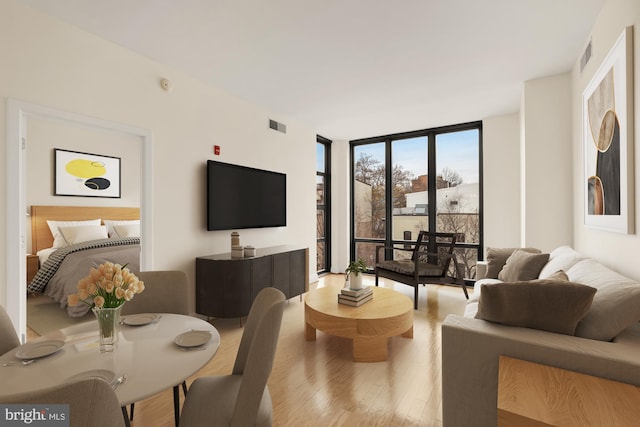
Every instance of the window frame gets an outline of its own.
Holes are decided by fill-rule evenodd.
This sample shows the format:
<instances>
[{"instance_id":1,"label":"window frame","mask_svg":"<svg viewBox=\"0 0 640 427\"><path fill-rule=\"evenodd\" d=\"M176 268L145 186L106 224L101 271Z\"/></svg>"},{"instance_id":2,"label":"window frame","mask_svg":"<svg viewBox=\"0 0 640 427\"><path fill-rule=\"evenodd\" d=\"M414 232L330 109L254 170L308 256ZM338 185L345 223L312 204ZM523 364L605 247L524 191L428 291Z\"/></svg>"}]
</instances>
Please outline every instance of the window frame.
<instances>
[{"instance_id":1,"label":"window frame","mask_svg":"<svg viewBox=\"0 0 640 427\"><path fill-rule=\"evenodd\" d=\"M413 241L393 239L393 221L387 221L384 239L364 238L355 236L355 194L354 190L355 168L355 149L360 146L381 143L385 143L385 218L391 218L393 213L392 184L391 186L393 169L392 154L392 147L393 141L419 137L427 137L428 205L428 230L437 230L436 173L436 136L443 134L472 130L478 130L478 142L479 204L478 208L479 216L479 236L478 243L456 243L456 249L477 249L477 261L483 260L484 246L483 193L483 136L482 121L474 121L465 123L407 132L354 140L350 140L350 259L354 260L356 256L356 247L358 243L380 244L389 247L409 244ZM475 280L467 280L468 283Z\"/></svg>"},{"instance_id":2,"label":"window frame","mask_svg":"<svg viewBox=\"0 0 640 427\"><path fill-rule=\"evenodd\" d=\"M324 204L317 204L317 210L323 210L324 214L324 237L320 238L316 235L316 251L320 242L324 242L324 256L325 264L323 269L319 269L317 264L316 266L317 274L327 273L331 271L331 147L332 141L317 134L316 143L324 145L324 172L316 171L316 176L322 176L324 179Z\"/></svg>"}]
</instances>

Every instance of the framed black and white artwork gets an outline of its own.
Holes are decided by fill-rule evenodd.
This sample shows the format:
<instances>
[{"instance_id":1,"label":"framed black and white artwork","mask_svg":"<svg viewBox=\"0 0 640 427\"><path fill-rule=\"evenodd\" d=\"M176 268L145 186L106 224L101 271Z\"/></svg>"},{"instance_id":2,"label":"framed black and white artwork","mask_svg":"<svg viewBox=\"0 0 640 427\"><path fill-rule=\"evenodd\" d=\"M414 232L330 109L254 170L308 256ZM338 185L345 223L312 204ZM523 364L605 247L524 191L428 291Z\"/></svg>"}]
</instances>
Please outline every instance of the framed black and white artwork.
<instances>
[{"instance_id":1,"label":"framed black and white artwork","mask_svg":"<svg viewBox=\"0 0 640 427\"><path fill-rule=\"evenodd\" d=\"M117 198L121 198L121 158L60 149L54 149L54 196L71 196Z\"/></svg>"}]
</instances>

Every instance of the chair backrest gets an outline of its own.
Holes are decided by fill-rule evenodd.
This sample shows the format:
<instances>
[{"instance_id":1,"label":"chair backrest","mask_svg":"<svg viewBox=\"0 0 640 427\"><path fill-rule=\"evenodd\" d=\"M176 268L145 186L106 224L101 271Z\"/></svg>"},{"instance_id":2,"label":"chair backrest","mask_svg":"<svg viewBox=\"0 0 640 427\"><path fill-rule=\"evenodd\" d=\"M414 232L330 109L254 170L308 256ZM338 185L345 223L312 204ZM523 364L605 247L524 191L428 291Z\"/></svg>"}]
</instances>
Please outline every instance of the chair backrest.
<instances>
[{"instance_id":1,"label":"chair backrest","mask_svg":"<svg viewBox=\"0 0 640 427\"><path fill-rule=\"evenodd\" d=\"M117 396L109 383L100 378L91 378L72 382L65 383L49 388L27 393L22 393L3 398L2 403L7 404L11 403L18 404L69 404L70 427L101 427L105 426L120 427L125 425L122 411Z\"/></svg>"},{"instance_id":2,"label":"chair backrest","mask_svg":"<svg viewBox=\"0 0 640 427\"><path fill-rule=\"evenodd\" d=\"M186 274L181 271L145 271L137 274L138 278L144 282L145 290L123 305L122 311L122 315L142 313L160 313L189 314L188 303L188 282Z\"/></svg>"},{"instance_id":3,"label":"chair backrest","mask_svg":"<svg viewBox=\"0 0 640 427\"><path fill-rule=\"evenodd\" d=\"M249 313L241 341L232 374L243 375L236 402L231 424L233 426L246 426L255 424L259 407L273 366L284 310L285 296L280 290L271 287L261 290L255 299Z\"/></svg>"},{"instance_id":4,"label":"chair backrest","mask_svg":"<svg viewBox=\"0 0 640 427\"><path fill-rule=\"evenodd\" d=\"M442 275L444 276L448 270L455 245L457 238L457 233L447 233L420 231L415 245L412 260L415 260L419 257L423 257L425 252L430 254L426 256L426 262L440 266L442 269Z\"/></svg>"},{"instance_id":5,"label":"chair backrest","mask_svg":"<svg viewBox=\"0 0 640 427\"><path fill-rule=\"evenodd\" d=\"M248 356L250 350L259 325L266 314L272 307L282 301L282 307L284 307L284 302L286 298L280 290L272 287L268 287L261 290L256 297L253 302L250 309L238 349L233 369L232 374L242 375L244 371Z\"/></svg>"},{"instance_id":6,"label":"chair backrest","mask_svg":"<svg viewBox=\"0 0 640 427\"><path fill-rule=\"evenodd\" d=\"M5 310L4 307L0 306L0 355L4 354L20 345L20 341L18 337L12 322Z\"/></svg>"}]
</instances>

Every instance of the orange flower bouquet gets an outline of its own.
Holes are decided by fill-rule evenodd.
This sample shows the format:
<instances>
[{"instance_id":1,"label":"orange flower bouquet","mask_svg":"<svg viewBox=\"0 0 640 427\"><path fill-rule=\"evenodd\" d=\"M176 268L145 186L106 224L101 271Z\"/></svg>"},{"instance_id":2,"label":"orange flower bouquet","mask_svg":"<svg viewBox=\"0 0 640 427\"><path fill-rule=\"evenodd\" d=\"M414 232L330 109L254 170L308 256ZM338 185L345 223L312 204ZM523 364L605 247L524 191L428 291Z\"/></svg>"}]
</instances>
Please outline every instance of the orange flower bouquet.
<instances>
[{"instance_id":1,"label":"orange flower bouquet","mask_svg":"<svg viewBox=\"0 0 640 427\"><path fill-rule=\"evenodd\" d=\"M131 273L127 267L109 262L105 262L97 267L92 268L87 276L79 280L77 284L78 293L67 296L67 301L70 306L74 306L80 303L80 302L100 308L114 308L119 307L127 301L131 300L135 295L144 291L144 284L135 274Z\"/></svg>"},{"instance_id":2,"label":"orange flower bouquet","mask_svg":"<svg viewBox=\"0 0 640 427\"><path fill-rule=\"evenodd\" d=\"M120 322L120 311L122 306L126 301L130 301L135 295L144 291L145 287L143 282L125 266L106 262L96 268L92 268L87 276L79 280L77 284L78 293L67 296L67 301L70 306L75 306L81 302L92 306L92 310L96 316L99 328L100 352L111 352L117 349L118 343L118 329Z\"/></svg>"}]
</instances>

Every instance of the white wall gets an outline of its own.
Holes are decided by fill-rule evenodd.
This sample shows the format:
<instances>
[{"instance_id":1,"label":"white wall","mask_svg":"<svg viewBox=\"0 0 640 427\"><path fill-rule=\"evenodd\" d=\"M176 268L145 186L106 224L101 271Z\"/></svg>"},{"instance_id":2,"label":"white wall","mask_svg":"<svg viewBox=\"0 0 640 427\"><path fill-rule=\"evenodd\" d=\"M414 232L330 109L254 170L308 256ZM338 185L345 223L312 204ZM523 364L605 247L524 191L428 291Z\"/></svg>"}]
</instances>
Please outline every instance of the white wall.
<instances>
[{"instance_id":1,"label":"white wall","mask_svg":"<svg viewBox=\"0 0 640 427\"><path fill-rule=\"evenodd\" d=\"M573 241L572 218L572 187L571 182L573 159L570 141L572 133L571 118L571 89L569 73L524 82L522 109L523 138L521 142L522 156L521 172L524 185L524 192L522 196L523 230L521 246L536 247L544 251L549 251L561 245L571 245Z\"/></svg>"},{"instance_id":2,"label":"white wall","mask_svg":"<svg viewBox=\"0 0 640 427\"><path fill-rule=\"evenodd\" d=\"M585 227L583 215L584 204L583 189L582 138L582 93L626 26L634 25L634 79L635 83L634 92L635 105L634 120L635 127L634 138L635 152L634 156L635 170L635 213L640 212L640 197L637 192L640 187L640 151L638 147L640 127L640 107L638 103L640 99L640 44L638 36L640 32L640 2L636 0L608 0L601 11L591 32L592 48L592 56L584 71L580 72L578 57L571 73L572 89L574 172L573 170L573 223L576 249L595 258L626 275L640 279L640 263L638 263L638 254L640 250L640 238L638 234L627 235L597 230ZM638 220L635 229L638 230ZM588 39L583 44L587 45Z\"/></svg>"},{"instance_id":3,"label":"white wall","mask_svg":"<svg viewBox=\"0 0 640 427\"><path fill-rule=\"evenodd\" d=\"M229 251L229 232L206 232L205 227L205 163L209 159L283 172L288 176L288 227L269 229L240 230L242 243L262 247L288 243L310 247L310 280L316 280L315 211L315 131L185 75L35 11L14 0L3 0L0 22L0 56L4 65L0 68L0 98L10 98L149 130L153 133L152 222L154 243L152 265L154 269L183 269L190 277L193 309L195 260L197 256ZM6 103L0 103L0 162L6 163ZM3 183L0 187L0 228L4 234L6 220L6 176L1 173ZM287 135L268 129L268 118L287 124ZM170 93L160 89L159 81L164 76L174 84ZM7 284L3 275L0 284L0 304L6 305L5 297ZM0 271L6 271L6 246L0 247ZM213 156L213 144L221 145L221 156ZM29 164L27 174L34 172Z\"/></svg>"},{"instance_id":4,"label":"white wall","mask_svg":"<svg viewBox=\"0 0 640 427\"><path fill-rule=\"evenodd\" d=\"M485 248L492 247L519 247L521 239L520 206L520 128L518 112L509 115L490 117L483 120L483 188L484 238Z\"/></svg>"},{"instance_id":5,"label":"white wall","mask_svg":"<svg viewBox=\"0 0 640 427\"><path fill-rule=\"evenodd\" d=\"M343 273L347 266L350 259L350 238L351 234L350 225L351 212L350 207L350 151L349 142L345 140L335 140L332 145L332 258L331 271L334 273Z\"/></svg>"}]
</instances>

